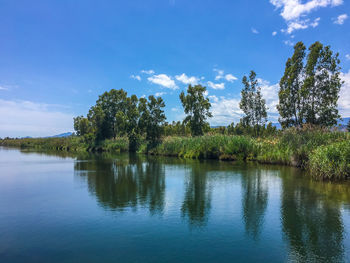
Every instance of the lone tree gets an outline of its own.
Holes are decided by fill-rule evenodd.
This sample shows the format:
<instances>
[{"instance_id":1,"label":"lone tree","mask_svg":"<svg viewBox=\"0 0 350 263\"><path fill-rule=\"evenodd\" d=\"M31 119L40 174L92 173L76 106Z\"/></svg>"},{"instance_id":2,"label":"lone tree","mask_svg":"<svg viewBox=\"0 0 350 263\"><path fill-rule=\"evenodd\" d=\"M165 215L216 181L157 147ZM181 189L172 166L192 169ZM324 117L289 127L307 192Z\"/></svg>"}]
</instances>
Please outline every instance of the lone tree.
<instances>
[{"instance_id":1,"label":"lone tree","mask_svg":"<svg viewBox=\"0 0 350 263\"><path fill-rule=\"evenodd\" d=\"M257 136L259 135L260 127L265 125L267 118L267 112L265 100L262 97L261 92L261 88L256 77L256 73L253 71L251 71L249 77L244 76L242 80L244 87L241 92L241 100L239 105L241 110L244 112L244 116L241 122L246 126L250 126L254 128Z\"/></svg>"},{"instance_id":2,"label":"lone tree","mask_svg":"<svg viewBox=\"0 0 350 263\"><path fill-rule=\"evenodd\" d=\"M287 60L284 74L280 81L279 102L277 108L281 117L279 120L283 128L294 126L300 126L306 123L309 124L318 125L327 127L335 125L340 115L338 114L337 103L342 82L340 78L340 71L338 53L333 54L329 46L323 46L320 42L316 42L309 47L307 58L306 55L306 47L302 42L298 42L294 47L294 53L292 57Z\"/></svg>"},{"instance_id":3,"label":"lone tree","mask_svg":"<svg viewBox=\"0 0 350 263\"><path fill-rule=\"evenodd\" d=\"M212 117L212 115L210 111L211 105L208 98L203 97L207 88L200 85L194 85L196 86L189 85L186 96L182 91L180 97L184 110L187 115L185 119L184 118L184 123L189 123L192 135L193 136L198 136L203 135L203 128L208 124L206 121L207 118Z\"/></svg>"}]
</instances>

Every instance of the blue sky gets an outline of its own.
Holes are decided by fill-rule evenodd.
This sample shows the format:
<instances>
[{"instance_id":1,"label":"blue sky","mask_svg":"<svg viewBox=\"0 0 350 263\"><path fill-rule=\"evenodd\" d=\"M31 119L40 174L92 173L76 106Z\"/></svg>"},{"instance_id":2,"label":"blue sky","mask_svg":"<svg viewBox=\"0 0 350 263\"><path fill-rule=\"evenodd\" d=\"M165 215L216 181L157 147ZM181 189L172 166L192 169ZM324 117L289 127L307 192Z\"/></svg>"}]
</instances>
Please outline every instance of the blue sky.
<instances>
[{"instance_id":1,"label":"blue sky","mask_svg":"<svg viewBox=\"0 0 350 263\"><path fill-rule=\"evenodd\" d=\"M178 97L180 92L186 89L188 83L200 83L208 87L208 95L213 105L212 109L214 116L210 121L212 125L226 125L233 121L238 122L241 113L238 106L242 77L252 69L257 72L269 110L269 120L276 121L278 117L275 107L277 101L278 83L283 73L286 59L293 53L292 44L302 40L307 46L316 41L329 45L340 54L344 83L338 107L343 117L350 116L350 21L350 2L342 0L250 0L246 1L194 0L170 0L94 1L86 0L32 1L0 0L0 136L44 136L72 130L72 116L86 114L100 94L107 90L124 88L130 94L142 95L161 94L166 103L166 114L169 121L183 119L183 111Z\"/></svg>"}]
</instances>

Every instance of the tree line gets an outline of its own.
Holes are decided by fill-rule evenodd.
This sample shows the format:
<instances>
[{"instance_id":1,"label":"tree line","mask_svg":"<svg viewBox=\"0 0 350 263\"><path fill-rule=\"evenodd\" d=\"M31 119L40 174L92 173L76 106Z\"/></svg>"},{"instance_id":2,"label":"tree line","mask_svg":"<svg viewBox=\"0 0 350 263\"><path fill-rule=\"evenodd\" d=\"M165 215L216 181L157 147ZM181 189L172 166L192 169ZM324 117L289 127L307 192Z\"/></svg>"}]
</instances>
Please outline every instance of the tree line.
<instances>
[{"instance_id":1,"label":"tree line","mask_svg":"<svg viewBox=\"0 0 350 263\"><path fill-rule=\"evenodd\" d=\"M127 92L122 89L118 90L113 89L100 95L95 105L91 107L86 117L80 116L74 118L74 128L77 135L82 136L89 142L98 141L124 136L128 137L130 150L136 150L142 138L146 139L148 147L153 147L159 143L162 136L178 135L183 136L200 136L209 131L226 134L247 134L258 136L276 133L276 129L270 122L267 126L267 109L266 102L261 93L261 87L255 72L251 71L249 76L244 76L242 80L243 87L241 93L241 100L239 106L244 114L239 123L232 123L226 127L209 128L208 118L212 117L210 100L206 97L206 87L200 85L188 86L186 94L182 91L179 97L186 115L185 119L181 122L167 123L164 111L165 104L162 98L151 95L147 98L139 98L135 95L128 96ZM320 42L316 42L310 46L307 53L306 47L301 41L294 46L294 54L287 60L284 73L280 81L279 100L277 107L280 116L279 121L283 128L293 127L300 127L305 124L316 125L326 127L334 126L340 117L337 107L337 103L342 82L340 78L339 54L333 52L329 46L324 46Z\"/></svg>"}]
</instances>

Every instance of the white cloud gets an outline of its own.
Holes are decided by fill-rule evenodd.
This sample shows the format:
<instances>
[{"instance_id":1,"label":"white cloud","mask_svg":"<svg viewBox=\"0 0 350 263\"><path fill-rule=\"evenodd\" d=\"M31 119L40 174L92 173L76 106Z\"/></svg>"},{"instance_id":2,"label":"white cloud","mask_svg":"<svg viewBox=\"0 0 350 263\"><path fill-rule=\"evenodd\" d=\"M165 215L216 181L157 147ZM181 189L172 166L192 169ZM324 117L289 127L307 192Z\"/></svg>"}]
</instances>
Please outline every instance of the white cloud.
<instances>
[{"instance_id":1,"label":"white cloud","mask_svg":"<svg viewBox=\"0 0 350 263\"><path fill-rule=\"evenodd\" d=\"M341 73L340 76L344 83L341 88L338 103L338 108L341 116L344 117L350 117L350 70L346 73Z\"/></svg>"},{"instance_id":2,"label":"white cloud","mask_svg":"<svg viewBox=\"0 0 350 263\"><path fill-rule=\"evenodd\" d=\"M231 74L226 74L225 77L226 81L232 82L238 79L236 78L238 77L236 77Z\"/></svg>"},{"instance_id":3,"label":"white cloud","mask_svg":"<svg viewBox=\"0 0 350 263\"><path fill-rule=\"evenodd\" d=\"M301 0L270 0L270 3L274 5L277 9L282 9L280 15L287 21L295 20L321 7L333 6L337 6L342 4L344 0L311 0L307 1L303 4Z\"/></svg>"},{"instance_id":4,"label":"white cloud","mask_svg":"<svg viewBox=\"0 0 350 263\"><path fill-rule=\"evenodd\" d=\"M188 85L189 84L194 85L198 84L199 80L199 78L193 76L189 77L184 73L180 75L176 75L175 78L179 81L183 83Z\"/></svg>"},{"instance_id":5,"label":"white cloud","mask_svg":"<svg viewBox=\"0 0 350 263\"><path fill-rule=\"evenodd\" d=\"M215 76L215 80L218 80L223 78L224 76L224 71L219 69L215 69L214 67L213 71L217 73L216 78Z\"/></svg>"},{"instance_id":6,"label":"white cloud","mask_svg":"<svg viewBox=\"0 0 350 263\"><path fill-rule=\"evenodd\" d=\"M156 95L154 96L158 97L162 96L166 94L166 92L158 92L154 94Z\"/></svg>"},{"instance_id":7,"label":"white cloud","mask_svg":"<svg viewBox=\"0 0 350 263\"><path fill-rule=\"evenodd\" d=\"M211 111L213 115L213 116L209 121L212 126L223 125L227 125L233 122L237 123L240 119L242 116L243 112L240 110L239 105L240 99L232 98L229 99L224 97L217 98L216 96L210 96L211 104L212 106Z\"/></svg>"},{"instance_id":8,"label":"white cloud","mask_svg":"<svg viewBox=\"0 0 350 263\"><path fill-rule=\"evenodd\" d=\"M155 71L153 70L141 70L141 73L150 75L155 73Z\"/></svg>"},{"instance_id":9,"label":"white cloud","mask_svg":"<svg viewBox=\"0 0 350 263\"><path fill-rule=\"evenodd\" d=\"M306 29L310 27L316 28L319 24L320 19L319 17L312 21L309 20L311 19L297 20L293 21L288 23L288 25L287 29L282 29L281 31L286 33L289 34L290 34L297 30Z\"/></svg>"},{"instance_id":10,"label":"white cloud","mask_svg":"<svg viewBox=\"0 0 350 263\"><path fill-rule=\"evenodd\" d=\"M276 36L277 34L277 32L275 30L273 33L272 31L272 36Z\"/></svg>"},{"instance_id":11,"label":"white cloud","mask_svg":"<svg viewBox=\"0 0 350 263\"><path fill-rule=\"evenodd\" d=\"M214 102L218 102L219 100L219 98L217 96L213 95L207 97L211 100L210 101Z\"/></svg>"},{"instance_id":12,"label":"white cloud","mask_svg":"<svg viewBox=\"0 0 350 263\"><path fill-rule=\"evenodd\" d=\"M339 15L335 20L334 18L334 24L342 25L348 17L348 15L346 14L341 14L343 15Z\"/></svg>"},{"instance_id":13,"label":"white cloud","mask_svg":"<svg viewBox=\"0 0 350 263\"><path fill-rule=\"evenodd\" d=\"M232 74L228 74L224 75L224 70L214 69L212 70L217 73L216 78L215 76L215 80L225 79L227 81L232 82L238 79Z\"/></svg>"},{"instance_id":14,"label":"white cloud","mask_svg":"<svg viewBox=\"0 0 350 263\"><path fill-rule=\"evenodd\" d=\"M232 98L218 97L214 95L209 96L212 107L213 118L210 119L210 124L215 126L216 125L227 125L233 122L237 123L242 118L243 114L242 110L239 107L240 98ZM261 92L263 97L266 101L267 110L268 114L268 120L273 122L277 122L278 118L278 112L276 107L278 103L279 99L278 98L279 84L272 84L268 81L258 78L258 82L261 87Z\"/></svg>"},{"instance_id":15,"label":"white cloud","mask_svg":"<svg viewBox=\"0 0 350 263\"><path fill-rule=\"evenodd\" d=\"M279 101L278 93L280 88L278 83L274 84L270 84L270 82L269 81L258 78L258 82L261 88L261 93L263 98L265 99L267 108L268 115L278 113L278 111L276 107ZM271 117L273 116L268 116Z\"/></svg>"},{"instance_id":16,"label":"white cloud","mask_svg":"<svg viewBox=\"0 0 350 263\"><path fill-rule=\"evenodd\" d=\"M0 85L0 90L8 90L8 88L1 86Z\"/></svg>"},{"instance_id":17,"label":"white cloud","mask_svg":"<svg viewBox=\"0 0 350 263\"><path fill-rule=\"evenodd\" d=\"M294 43L293 42L289 40L287 40L283 41L284 44L290 46L294 46Z\"/></svg>"},{"instance_id":18,"label":"white cloud","mask_svg":"<svg viewBox=\"0 0 350 263\"><path fill-rule=\"evenodd\" d=\"M31 136L35 137L40 136L47 136L67 132L73 130L73 115L59 111L57 108L62 108L62 106L52 105L27 101L4 100L0 99L0 137L18 137Z\"/></svg>"},{"instance_id":19,"label":"white cloud","mask_svg":"<svg viewBox=\"0 0 350 263\"><path fill-rule=\"evenodd\" d=\"M170 77L165 74L160 74L158 75L154 75L150 77L148 77L148 81L153 82L151 83L157 84L166 88L172 89L175 90L179 88L176 85L174 80Z\"/></svg>"},{"instance_id":20,"label":"white cloud","mask_svg":"<svg viewBox=\"0 0 350 263\"><path fill-rule=\"evenodd\" d=\"M252 33L257 34L259 34L258 30L254 28L251 28Z\"/></svg>"},{"instance_id":21,"label":"white cloud","mask_svg":"<svg viewBox=\"0 0 350 263\"><path fill-rule=\"evenodd\" d=\"M180 111L179 108L174 107L170 109L172 110L170 111L175 112L179 112Z\"/></svg>"},{"instance_id":22,"label":"white cloud","mask_svg":"<svg viewBox=\"0 0 350 263\"><path fill-rule=\"evenodd\" d=\"M276 9L282 9L280 14L287 24L288 28L282 31L291 34L293 31L298 30L305 29L309 27L314 27L318 26L320 18L316 18L314 21L310 21L310 19L306 18L307 14L308 14L322 7L330 7L337 6L343 4L343 0L310 0L303 3L301 0L270 0L270 3L276 7Z\"/></svg>"},{"instance_id":23,"label":"white cloud","mask_svg":"<svg viewBox=\"0 0 350 263\"><path fill-rule=\"evenodd\" d=\"M141 81L141 77L138 75L131 75L130 77L133 79L135 79L139 81Z\"/></svg>"},{"instance_id":24,"label":"white cloud","mask_svg":"<svg viewBox=\"0 0 350 263\"><path fill-rule=\"evenodd\" d=\"M207 82L207 83L210 88L217 90L223 90L225 88L225 84L223 83L214 83L210 81Z\"/></svg>"},{"instance_id":25,"label":"white cloud","mask_svg":"<svg viewBox=\"0 0 350 263\"><path fill-rule=\"evenodd\" d=\"M350 60L350 54L346 54L345 57L347 60Z\"/></svg>"}]
</instances>

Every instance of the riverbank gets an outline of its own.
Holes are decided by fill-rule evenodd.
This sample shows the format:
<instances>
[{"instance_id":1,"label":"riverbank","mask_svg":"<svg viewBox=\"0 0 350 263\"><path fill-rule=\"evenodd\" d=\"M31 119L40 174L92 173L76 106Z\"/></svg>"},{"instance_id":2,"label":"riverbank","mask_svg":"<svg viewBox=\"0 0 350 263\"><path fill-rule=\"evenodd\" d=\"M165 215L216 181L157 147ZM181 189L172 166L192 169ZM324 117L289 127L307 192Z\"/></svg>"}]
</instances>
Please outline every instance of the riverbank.
<instances>
[{"instance_id":1,"label":"riverbank","mask_svg":"<svg viewBox=\"0 0 350 263\"><path fill-rule=\"evenodd\" d=\"M305 130L289 129L276 136L261 138L255 138L248 136L243 136L221 135L215 134L196 137L165 137L159 145L149 150L145 141L141 141L138 149L138 153L186 158L205 159L256 161L260 163L271 164L279 164L299 167L309 171L312 176L317 179L340 181L350 179L350 137L349 133L339 132L332 132L320 130ZM0 141L0 145L22 148L28 148L45 150L73 151L110 152L128 152L128 138L119 138L111 140L106 140L97 144L93 144L87 143L85 138L76 136L64 138L13 139L5 139Z\"/></svg>"}]
</instances>

